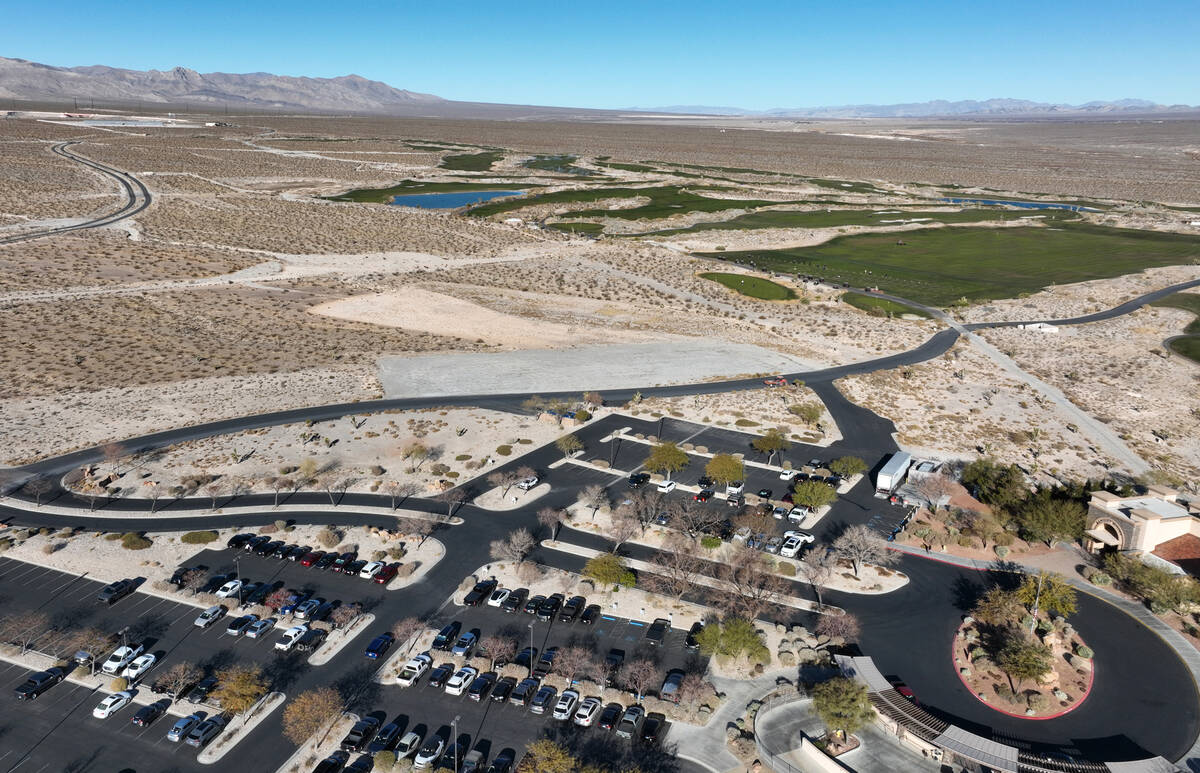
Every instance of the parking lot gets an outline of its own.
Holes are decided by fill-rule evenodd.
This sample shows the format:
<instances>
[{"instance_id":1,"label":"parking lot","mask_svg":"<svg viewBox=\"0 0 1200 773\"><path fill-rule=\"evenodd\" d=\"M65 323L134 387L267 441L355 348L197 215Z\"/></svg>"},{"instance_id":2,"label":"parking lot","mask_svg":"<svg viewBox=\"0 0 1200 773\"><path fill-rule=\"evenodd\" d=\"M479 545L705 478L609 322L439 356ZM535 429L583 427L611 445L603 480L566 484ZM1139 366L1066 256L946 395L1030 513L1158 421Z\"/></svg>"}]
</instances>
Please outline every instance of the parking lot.
<instances>
[{"instance_id":1,"label":"parking lot","mask_svg":"<svg viewBox=\"0 0 1200 773\"><path fill-rule=\"evenodd\" d=\"M34 700L17 704L10 694L3 696L9 707L0 716L0 772L43 773L66 771L198 771L207 768L196 761L197 749L165 738L175 718L168 713L145 728L134 726L130 720L138 708L132 704L105 720L93 718L92 711L106 693L63 681ZM30 669L4 662L0 664L0 683L10 689L23 682Z\"/></svg>"}]
</instances>

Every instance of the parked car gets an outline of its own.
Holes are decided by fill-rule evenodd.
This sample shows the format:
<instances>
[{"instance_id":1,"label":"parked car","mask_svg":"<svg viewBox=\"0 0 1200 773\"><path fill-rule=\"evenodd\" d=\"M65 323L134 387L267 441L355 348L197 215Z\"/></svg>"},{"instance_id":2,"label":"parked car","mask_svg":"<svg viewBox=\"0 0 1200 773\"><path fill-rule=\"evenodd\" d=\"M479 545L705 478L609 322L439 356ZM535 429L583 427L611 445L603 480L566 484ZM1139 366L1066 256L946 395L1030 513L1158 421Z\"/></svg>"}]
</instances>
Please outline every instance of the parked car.
<instances>
[{"instance_id":1,"label":"parked car","mask_svg":"<svg viewBox=\"0 0 1200 773\"><path fill-rule=\"evenodd\" d=\"M180 719L173 725L166 735L168 741L177 743L185 739L192 729L202 721L206 716L205 712L196 712Z\"/></svg>"},{"instance_id":2,"label":"parked car","mask_svg":"<svg viewBox=\"0 0 1200 773\"><path fill-rule=\"evenodd\" d=\"M446 748L446 740L440 736L435 734L429 737L424 744L417 752L414 759L413 767L417 769L425 769L432 768L441 758Z\"/></svg>"},{"instance_id":3,"label":"parked car","mask_svg":"<svg viewBox=\"0 0 1200 773\"><path fill-rule=\"evenodd\" d=\"M795 523L799 523L801 522L812 513L810 508L803 506L793 506L790 510L787 516L788 520Z\"/></svg>"},{"instance_id":4,"label":"parked car","mask_svg":"<svg viewBox=\"0 0 1200 773\"><path fill-rule=\"evenodd\" d=\"M244 633L247 638L256 639L271 631L276 626L277 620L273 617L269 617L264 619L255 621L248 625Z\"/></svg>"},{"instance_id":5,"label":"parked car","mask_svg":"<svg viewBox=\"0 0 1200 773\"><path fill-rule=\"evenodd\" d=\"M385 632L372 640L365 650L365 656L370 659L379 659L388 651L394 642L394 637L390 632Z\"/></svg>"},{"instance_id":6,"label":"parked car","mask_svg":"<svg viewBox=\"0 0 1200 773\"><path fill-rule=\"evenodd\" d=\"M96 707L93 711L93 717L100 719L106 719L122 709L131 701L133 696L131 692L127 691L122 691L110 695L104 698Z\"/></svg>"},{"instance_id":7,"label":"parked car","mask_svg":"<svg viewBox=\"0 0 1200 773\"><path fill-rule=\"evenodd\" d=\"M528 599L523 608L523 612L527 614L536 615L542 604L546 601L546 596L540 595L535 595Z\"/></svg>"},{"instance_id":8,"label":"parked car","mask_svg":"<svg viewBox=\"0 0 1200 773\"><path fill-rule=\"evenodd\" d=\"M432 663L431 656L424 654L419 654L407 662L402 668L397 678L397 683L401 686L406 687L411 686L417 682L421 676L425 674L429 669Z\"/></svg>"},{"instance_id":9,"label":"parked car","mask_svg":"<svg viewBox=\"0 0 1200 773\"><path fill-rule=\"evenodd\" d=\"M101 667L102 672L113 676L117 675L137 657L144 652L144 646L140 644L136 645L118 647L106 660Z\"/></svg>"},{"instance_id":10,"label":"parked car","mask_svg":"<svg viewBox=\"0 0 1200 773\"><path fill-rule=\"evenodd\" d=\"M774 377L763 380L764 386L773 387L787 386L787 379L782 377Z\"/></svg>"},{"instance_id":11,"label":"parked car","mask_svg":"<svg viewBox=\"0 0 1200 773\"><path fill-rule=\"evenodd\" d=\"M187 744L194 747L202 747L212 740L220 731L225 725L225 720L219 716L214 716L206 719L191 730L186 739Z\"/></svg>"},{"instance_id":12,"label":"parked car","mask_svg":"<svg viewBox=\"0 0 1200 773\"><path fill-rule=\"evenodd\" d=\"M455 672L455 666L451 663L444 663L433 669L430 673L428 681L429 686L436 688L443 688L448 680Z\"/></svg>"},{"instance_id":13,"label":"parked car","mask_svg":"<svg viewBox=\"0 0 1200 773\"><path fill-rule=\"evenodd\" d=\"M136 583L130 579L123 579L111 583L107 585L101 590L97 596L97 602L111 605L116 602L134 592L136 588Z\"/></svg>"},{"instance_id":14,"label":"parked car","mask_svg":"<svg viewBox=\"0 0 1200 773\"><path fill-rule=\"evenodd\" d=\"M347 575L353 577L358 577L368 562L362 559L358 559L344 565L342 568L342 572Z\"/></svg>"},{"instance_id":15,"label":"parked car","mask_svg":"<svg viewBox=\"0 0 1200 773\"><path fill-rule=\"evenodd\" d=\"M587 697L581 702L576 710L572 720L577 725L583 727L591 727L595 722L602 710L602 702L600 698L596 697Z\"/></svg>"},{"instance_id":16,"label":"parked car","mask_svg":"<svg viewBox=\"0 0 1200 773\"><path fill-rule=\"evenodd\" d=\"M280 614L285 615L294 615L298 607L309 599L309 594L298 591L292 591L288 593L283 605L279 609Z\"/></svg>"},{"instance_id":17,"label":"parked car","mask_svg":"<svg viewBox=\"0 0 1200 773\"><path fill-rule=\"evenodd\" d=\"M778 476L781 481L789 482L793 481L799 473L799 471L794 469L783 469Z\"/></svg>"},{"instance_id":18,"label":"parked car","mask_svg":"<svg viewBox=\"0 0 1200 773\"><path fill-rule=\"evenodd\" d=\"M787 517L790 511L790 508L783 506L777 506L772 509L772 516L777 520L781 520Z\"/></svg>"},{"instance_id":19,"label":"parked car","mask_svg":"<svg viewBox=\"0 0 1200 773\"><path fill-rule=\"evenodd\" d=\"M131 719L132 724L139 727L147 727L164 714L170 702L169 700L160 700L139 709Z\"/></svg>"},{"instance_id":20,"label":"parked car","mask_svg":"<svg viewBox=\"0 0 1200 773\"><path fill-rule=\"evenodd\" d=\"M468 631L463 633L455 642L451 649L451 654L456 656L469 657L478 642L477 635L473 632Z\"/></svg>"},{"instance_id":21,"label":"parked car","mask_svg":"<svg viewBox=\"0 0 1200 773\"><path fill-rule=\"evenodd\" d=\"M510 697L509 702L514 705L524 706L528 704L537 690L540 684L540 680L530 677L521 680L514 689Z\"/></svg>"},{"instance_id":22,"label":"parked car","mask_svg":"<svg viewBox=\"0 0 1200 773\"><path fill-rule=\"evenodd\" d=\"M413 754L419 749L422 743L423 739L421 735L415 731L408 731L396 745L395 752L397 760L404 759Z\"/></svg>"},{"instance_id":23,"label":"parked car","mask_svg":"<svg viewBox=\"0 0 1200 773\"><path fill-rule=\"evenodd\" d=\"M704 502L708 502L713 497L714 493L712 489L702 489L693 496L693 501Z\"/></svg>"},{"instance_id":24,"label":"parked car","mask_svg":"<svg viewBox=\"0 0 1200 773\"><path fill-rule=\"evenodd\" d=\"M278 560L286 559L292 551L299 547L297 544L292 543L290 544L283 544L276 548L269 556Z\"/></svg>"},{"instance_id":25,"label":"parked car","mask_svg":"<svg viewBox=\"0 0 1200 773\"><path fill-rule=\"evenodd\" d=\"M525 668L531 668L538 655L538 651L536 647L526 647L517 653L513 661L514 665Z\"/></svg>"},{"instance_id":26,"label":"parked car","mask_svg":"<svg viewBox=\"0 0 1200 773\"><path fill-rule=\"evenodd\" d=\"M644 719L641 728L640 740L647 745L654 745L658 743L660 733L665 723L663 715L651 714Z\"/></svg>"},{"instance_id":27,"label":"parked car","mask_svg":"<svg viewBox=\"0 0 1200 773\"><path fill-rule=\"evenodd\" d=\"M538 609L536 614L539 620L548 621L552 619L558 612L564 600L563 594L556 593L546 598Z\"/></svg>"},{"instance_id":28,"label":"parked car","mask_svg":"<svg viewBox=\"0 0 1200 773\"><path fill-rule=\"evenodd\" d=\"M592 625L601 617L602 611L600 605L596 604L591 604L586 607L580 618L580 623L587 625Z\"/></svg>"},{"instance_id":29,"label":"parked car","mask_svg":"<svg viewBox=\"0 0 1200 773\"><path fill-rule=\"evenodd\" d=\"M443 627L433 640L432 649L446 651L451 648L461 632L462 625L459 621L454 621Z\"/></svg>"},{"instance_id":30,"label":"parked car","mask_svg":"<svg viewBox=\"0 0 1200 773\"><path fill-rule=\"evenodd\" d=\"M262 546L272 541L268 535L260 535L258 536L253 536L242 545L245 552L255 552Z\"/></svg>"},{"instance_id":31,"label":"parked car","mask_svg":"<svg viewBox=\"0 0 1200 773\"><path fill-rule=\"evenodd\" d=\"M632 738L638 731L641 725L645 715L645 711L640 705L634 705L626 708L620 720L615 729L617 736L625 738Z\"/></svg>"},{"instance_id":32,"label":"parked car","mask_svg":"<svg viewBox=\"0 0 1200 773\"><path fill-rule=\"evenodd\" d=\"M226 633L231 636L237 637L243 635L249 628L253 624L259 620L258 616L253 614L246 614L231 621L227 627Z\"/></svg>"},{"instance_id":33,"label":"parked car","mask_svg":"<svg viewBox=\"0 0 1200 773\"><path fill-rule=\"evenodd\" d=\"M517 488L525 491L529 491L538 485L540 479L536 474L525 478L516 484Z\"/></svg>"},{"instance_id":34,"label":"parked car","mask_svg":"<svg viewBox=\"0 0 1200 773\"><path fill-rule=\"evenodd\" d=\"M503 749L496 757L488 768L487 773L509 773L515 761L515 751L511 749Z\"/></svg>"},{"instance_id":35,"label":"parked car","mask_svg":"<svg viewBox=\"0 0 1200 773\"><path fill-rule=\"evenodd\" d=\"M342 572L347 565L357 560L357 551L348 551L343 553L335 558L331 567L334 572Z\"/></svg>"},{"instance_id":36,"label":"parked car","mask_svg":"<svg viewBox=\"0 0 1200 773\"><path fill-rule=\"evenodd\" d=\"M671 622L663 618L656 618L647 630L645 638L648 643L655 646L661 645L671 628Z\"/></svg>"},{"instance_id":37,"label":"parked car","mask_svg":"<svg viewBox=\"0 0 1200 773\"><path fill-rule=\"evenodd\" d=\"M444 690L447 694L455 696L462 696L466 691L471 683L479 673L477 669L469 666L464 666L446 681Z\"/></svg>"},{"instance_id":38,"label":"parked car","mask_svg":"<svg viewBox=\"0 0 1200 773\"><path fill-rule=\"evenodd\" d=\"M516 677L503 677L497 681L491 690L490 696L492 701L502 703L507 701L517 684Z\"/></svg>"},{"instance_id":39,"label":"parked car","mask_svg":"<svg viewBox=\"0 0 1200 773\"><path fill-rule=\"evenodd\" d=\"M554 687L547 685L543 685L536 692L530 706L530 712L537 714L541 714L545 713L553 707L557 691Z\"/></svg>"},{"instance_id":40,"label":"parked car","mask_svg":"<svg viewBox=\"0 0 1200 773\"><path fill-rule=\"evenodd\" d=\"M301 620L307 619L324 603L322 599L310 598L297 605L293 613L294 617Z\"/></svg>"},{"instance_id":41,"label":"parked car","mask_svg":"<svg viewBox=\"0 0 1200 773\"><path fill-rule=\"evenodd\" d=\"M492 591L487 600L487 605L493 607L500 607L512 592L509 589L498 587Z\"/></svg>"},{"instance_id":42,"label":"parked car","mask_svg":"<svg viewBox=\"0 0 1200 773\"><path fill-rule=\"evenodd\" d=\"M255 535L248 533L241 533L230 537L226 544L228 549L241 549L250 541L255 538Z\"/></svg>"},{"instance_id":43,"label":"parked car","mask_svg":"<svg viewBox=\"0 0 1200 773\"><path fill-rule=\"evenodd\" d=\"M286 557L288 561L298 562L312 551L312 547L305 545L300 545L291 550Z\"/></svg>"},{"instance_id":44,"label":"parked car","mask_svg":"<svg viewBox=\"0 0 1200 773\"><path fill-rule=\"evenodd\" d=\"M373 582L377 584L386 584L397 576L399 569L399 564L393 563L384 566L373 578Z\"/></svg>"},{"instance_id":45,"label":"parked car","mask_svg":"<svg viewBox=\"0 0 1200 773\"><path fill-rule=\"evenodd\" d=\"M634 473L628 476L628 485L632 488L638 488L649 482L651 476L647 473Z\"/></svg>"},{"instance_id":46,"label":"parked car","mask_svg":"<svg viewBox=\"0 0 1200 773\"><path fill-rule=\"evenodd\" d=\"M682 670L674 669L669 671L659 691L659 698L663 700L678 703L680 699L679 691L685 674Z\"/></svg>"},{"instance_id":47,"label":"parked car","mask_svg":"<svg viewBox=\"0 0 1200 773\"><path fill-rule=\"evenodd\" d=\"M338 557L338 554L332 552L328 552L313 563L313 568L320 570L329 570Z\"/></svg>"},{"instance_id":48,"label":"parked car","mask_svg":"<svg viewBox=\"0 0 1200 773\"><path fill-rule=\"evenodd\" d=\"M597 726L605 730L612 730L620 720L623 714L623 706L616 703L609 703L601 712L596 722Z\"/></svg>"},{"instance_id":49,"label":"parked car","mask_svg":"<svg viewBox=\"0 0 1200 773\"><path fill-rule=\"evenodd\" d=\"M51 687L65 679L66 672L62 669L56 667L31 674L24 683L15 688L15 695L18 700L33 700Z\"/></svg>"},{"instance_id":50,"label":"parked car","mask_svg":"<svg viewBox=\"0 0 1200 773\"><path fill-rule=\"evenodd\" d=\"M579 694L576 690L568 689L562 693L554 707L552 714L552 718L564 721L571 720L579 704Z\"/></svg>"},{"instance_id":51,"label":"parked car","mask_svg":"<svg viewBox=\"0 0 1200 773\"><path fill-rule=\"evenodd\" d=\"M534 667L534 676L543 677L549 674L553 669L553 663L559 652L559 647L549 647L541 655Z\"/></svg>"},{"instance_id":52,"label":"parked car","mask_svg":"<svg viewBox=\"0 0 1200 773\"><path fill-rule=\"evenodd\" d=\"M476 749L468 752L462 760L458 773L482 773L482 768L485 758L484 753L481 749Z\"/></svg>"},{"instance_id":53,"label":"parked car","mask_svg":"<svg viewBox=\"0 0 1200 773\"><path fill-rule=\"evenodd\" d=\"M303 652L308 652L316 650L324 641L328 635L327 631L320 629L309 629L297 640L294 646L296 650Z\"/></svg>"},{"instance_id":54,"label":"parked car","mask_svg":"<svg viewBox=\"0 0 1200 773\"><path fill-rule=\"evenodd\" d=\"M357 752L362 751L374 736L380 725L380 720L374 717L366 717L356 722L340 744L340 748L345 751L352 751Z\"/></svg>"},{"instance_id":55,"label":"parked car","mask_svg":"<svg viewBox=\"0 0 1200 773\"><path fill-rule=\"evenodd\" d=\"M278 548L284 544L282 541L274 540L276 541L268 541L259 545L252 552L259 556L264 557L272 555Z\"/></svg>"},{"instance_id":56,"label":"parked car","mask_svg":"<svg viewBox=\"0 0 1200 773\"><path fill-rule=\"evenodd\" d=\"M528 596L528 590L524 588L519 588L510 592L500 606L502 610L507 613L513 613L523 608Z\"/></svg>"},{"instance_id":57,"label":"parked car","mask_svg":"<svg viewBox=\"0 0 1200 773\"><path fill-rule=\"evenodd\" d=\"M334 752L323 760L314 768L313 773L339 773L349 759L349 753L338 750Z\"/></svg>"},{"instance_id":58,"label":"parked car","mask_svg":"<svg viewBox=\"0 0 1200 773\"><path fill-rule=\"evenodd\" d=\"M157 659L155 655L151 654L144 654L132 660L122 671L120 675L130 682L135 682L145 675L146 672L152 668Z\"/></svg>"},{"instance_id":59,"label":"parked car","mask_svg":"<svg viewBox=\"0 0 1200 773\"><path fill-rule=\"evenodd\" d=\"M305 633L309 630L307 625L296 625L287 628L280 638L275 644L275 649L281 651L290 651Z\"/></svg>"},{"instance_id":60,"label":"parked car","mask_svg":"<svg viewBox=\"0 0 1200 773\"><path fill-rule=\"evenodd\" d=\"M586 599L581 596L573 596L565 602L559 614L559 622L566 623L574 622L586 605Z\"/></svg>"},{"instance_id":61,"label":"parked car","mask_svg":"<svg viewBox=\"0 0 1200 773\"><path fill-rule=\"evenodd\" d=\"M485 580L476 584L471 591L466 594L463 601L465 606L477 606L483 603L497 586L497 580Z\"/></svg>"},{"instance_id":62,"label":"parked car","mask_svg":"<svg viewBox=\"0 0 1200 773\"><path fill-rule=\"evenodd\" d=\"M761 548L769 554L777 554L782 547L783 542L783 538L778 536L769 536Z\"/></svg>"},{"instance_id":63,"label":"parked car","mask_svg":"<svg viewBox=\"0 0 1200 773\"><path fill-rule=\"evenodd\" d=\"M685 640L685 647L694 650L699 648L698 638L697 637L704 628L704 623L697 621L690 628Z\"/></svg>"},{"instance_id":64,"label":"parked car","mask_svg":"<svg viewBox=\"0 0 1200 773\"><path fill-rule=\"evenodd\" d=\"M468 697L474 701L481 702L496 681L497 675L493 672L486 672L479 675L472 680L467 691Z\"/></svg>"},{"instance_id":65,"label":"parked car","mask_svg":"<svg viewBox=\"0 0 1200 773\"><path fill-rule=\"evenodd\" d=\"M739 495L744 493L744 481L739 480L737 481L733 481L726 483L725 492L727 496Z\"/></svg>"},{"instance_id":66,"label":"parked car","mask_svg":"<svg viewBox=\"0 0 1200 773\"><path fill-rule=\"evenodd\" d=\"M194 626L202 628L207 628L225 615L226 611L225 607L221 605L215 605L202 612L194 621Z\"/></svg>"},{"instance_id":67,"label":"parked car","mask_svg":"<svg viewBox=\"0 0 1200 773\"><path fill-rule=\"evenodd\" d=\"M676 480L664 480L657 485L657 492L665 494L674 491L678 484Z\"/></svg>"},{"instance_id":68,"label":"parked car","mask_svg":"<svg viewBox=\"0 0 1200 773\"><path fill-rule=\"evenodd\" d=\"M201 679L186 695L186 701L199 704L205 702L211 692L216 686L219 680L214 676L208 676Z\"/></svg>"},{"instance_id":69,"label":"parked car","mask_svg":"<svg viewBox=\"0 0 1200 773\"><path fill-rule=\"evenodd\" d=\"M385 567L385 563L380 561L369 561L359 570L358 574L361 579L373 579Z\"/></svg>"},{"instance_id":70,"label":"parked car","mask_svg":"<svg viewBox=\"0 0 1200 773\"><path fill-rule=\"evenodd\" d=\"M326 552L321 550L317 550L313 551L310 551L300 558L300 564L305 567L311 567L318 561L326 555Z\"/></svg>"},{"instance_id":71,"label":"parked car","mask_svg":"<svg viewBox=\"0 0 1200 773\"><path fill-rule=\"evenodd\" d=\"M368 773L374 769L374 761L372 756L368 754L363 754L350 765L345 768L346 773Z\"/></svg>"}]
</instances>

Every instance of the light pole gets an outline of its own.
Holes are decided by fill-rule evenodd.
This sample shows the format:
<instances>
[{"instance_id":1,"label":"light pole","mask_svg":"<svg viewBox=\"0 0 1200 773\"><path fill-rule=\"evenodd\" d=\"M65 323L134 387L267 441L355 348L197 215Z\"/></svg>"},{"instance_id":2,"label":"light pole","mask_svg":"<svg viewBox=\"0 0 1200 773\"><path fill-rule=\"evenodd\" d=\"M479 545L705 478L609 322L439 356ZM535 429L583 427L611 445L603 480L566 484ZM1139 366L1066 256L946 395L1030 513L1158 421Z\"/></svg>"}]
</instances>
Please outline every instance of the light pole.
<instances>
[{"instance_id":1,"label":"light pole","mask_svg":"<svg viewBox=\"0 0 1200 773\"><path fill-rule=\"evenodd\" d=\"M461 717L457 714L452 721L452 740L454 744L452 750L453 770L458 771L458 766L457 731L457 723Z\"/></svg>"},{"instance_id":2,"label":"light pole","mask_svg":"<svg viewBox=\"0 0 1200 773\"><path fill-rule=\"evenodd\" d=\"M240 580L240 556L237 554L234 555L235 569L235 579L239 581L238 592L238 601L239 609L242 605L242 590L243 586Z\"/></svg>"},{"instance_id":3,"label":"light pole","mask_svg":"<svg viewBox=\"0 0 1200 773\"><path fill-rule=\"evenodd\" d=\"M533 676L533 664L535 651L534 648L534 637L533 633L534 627L534 623L530 622L528 626L530 633L530 646L529 669L529 675L531 679Z\"/></svg>"}]
</instances>

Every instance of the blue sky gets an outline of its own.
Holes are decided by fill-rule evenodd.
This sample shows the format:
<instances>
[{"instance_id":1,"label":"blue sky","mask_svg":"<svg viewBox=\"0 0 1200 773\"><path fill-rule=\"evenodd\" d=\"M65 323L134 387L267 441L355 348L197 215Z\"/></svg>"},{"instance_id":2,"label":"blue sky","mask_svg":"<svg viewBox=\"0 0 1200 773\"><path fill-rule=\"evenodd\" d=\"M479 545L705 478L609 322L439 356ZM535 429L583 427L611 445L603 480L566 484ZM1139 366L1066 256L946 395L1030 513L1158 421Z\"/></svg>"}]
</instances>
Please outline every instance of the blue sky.
<instances>
[{"instance_id":1,"label":"blue sky","mask_svg":"<svg viewBox=\"0 0 1200 773\"><path fill-rule=\"evenodd\" d=\"M1064 0L997 4L977 2L842 0L781 2L677 0L582 2L324 2L260 3L228 0L100 3L62 0L52 4L7 2L0 28L0 55L64 66L100 64L136 69L187 67L201 71L256 72L327 77L354 73L399 87L462 100L607 108L691 104L768 108L1001 97L1072 103L1137 96L1163 103L1200 104L1200 13L1195 0Z\"/></svg>"}]
</instances>

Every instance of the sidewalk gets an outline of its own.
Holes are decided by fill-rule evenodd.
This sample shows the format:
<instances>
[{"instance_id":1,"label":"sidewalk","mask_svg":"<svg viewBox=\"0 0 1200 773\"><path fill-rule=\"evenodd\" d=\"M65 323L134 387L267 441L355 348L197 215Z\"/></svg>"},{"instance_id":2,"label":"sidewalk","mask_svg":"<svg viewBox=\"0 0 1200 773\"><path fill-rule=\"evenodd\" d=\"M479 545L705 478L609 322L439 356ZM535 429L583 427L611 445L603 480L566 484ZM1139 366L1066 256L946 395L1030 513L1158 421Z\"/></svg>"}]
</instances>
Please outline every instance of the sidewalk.
<instances>
[{"instance_id":1,"label":"sidewalk","mask_svg":"<svg viewBox=\"0 0 1200 773\"><path fill-rule=\"evenodd\" d=\"M744 715L748 703L775 689L777 678L782 675L795 680L795 667L775 671L749 680L720 677L710 674L709 679L717 691L725 694L725 699L704 726L673 723L666 739L675 744L679 750L676 756L693 761L719 773L733 770L742 771L745 767L726 747L726 727Z\"/></svg>"}]
</instances>

